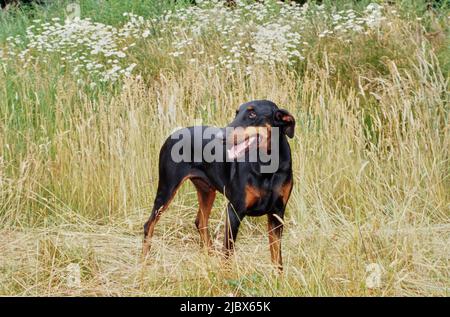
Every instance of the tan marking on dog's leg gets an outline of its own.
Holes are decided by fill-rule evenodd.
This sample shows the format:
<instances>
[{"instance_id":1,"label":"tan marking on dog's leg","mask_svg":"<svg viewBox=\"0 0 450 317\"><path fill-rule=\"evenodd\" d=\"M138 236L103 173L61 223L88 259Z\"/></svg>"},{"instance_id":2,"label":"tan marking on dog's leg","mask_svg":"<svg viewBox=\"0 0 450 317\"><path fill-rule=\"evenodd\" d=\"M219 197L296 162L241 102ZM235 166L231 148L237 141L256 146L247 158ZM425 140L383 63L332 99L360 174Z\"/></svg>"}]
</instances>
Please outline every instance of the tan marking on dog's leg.
<instances>
[{"instance_id":1,"label":"tan marking on dog's leg","mask_svg":"<svg viewBox=\"0 0 450 317\"><path fill-rule=\"evenodd\" d=\"M190 179L195 186L197 191L197 195L199 204L199 208L195 223L200 235L202 242L203 246L210 249L212 245L209 233L208 226L208 222L212 208L216 195L216 191L206 182L201 179L197 178Z\"/></svg>"},{"instance_id":2,"label":"tan marking on dog's leg","mask_svg":"<svg viewBox=\"0 0 450 317\"><path fill-rule=\"evenodd\" d=\"M281 239L283 228L283 224L279 222L279 221L274 215L268 214L268 226L269 242L269 246L271 254L271 260L281 272L283 269L282 263L281 244Z\"/></svg>"},{"instance_id":3,"label":"tan marking on dog's leg","mask_svg":"<svg viewBox=\"0 0 450 317\"><path fill-rule=\"evenodd\" d=\"M149 222L147 229L147 233L145 237L144 237L142 253L144 257L146 257L150 250L151 246L151 240L153 236L155 226L159 219L162 213L168 208L174 197L176 193L185 180L186 180L192 177L193 176L189 175L185 177L184 177L176 187L171 194L171 195L168 201L156 211L155 215L152 214L150 217Z\"/></svg>"}]
</instances>

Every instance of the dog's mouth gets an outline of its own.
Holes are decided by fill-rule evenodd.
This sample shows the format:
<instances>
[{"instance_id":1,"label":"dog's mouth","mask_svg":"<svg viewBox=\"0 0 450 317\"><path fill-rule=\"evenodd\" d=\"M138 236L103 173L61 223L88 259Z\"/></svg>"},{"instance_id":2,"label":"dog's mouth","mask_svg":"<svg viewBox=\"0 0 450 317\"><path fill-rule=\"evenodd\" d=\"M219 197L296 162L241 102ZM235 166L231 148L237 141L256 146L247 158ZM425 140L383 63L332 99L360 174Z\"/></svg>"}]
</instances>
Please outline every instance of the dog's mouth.
<instances>
[{"instance_id":1,"label":"dog's mouth","mask_svg":"<svg viewBox=\"0 0 450 317\"><path fill-rule=\"evenodd\" d=\"M242 142L235 144L232 145L231 148L227 149L227 154L230 159L234 159L240 157L246 153L248 151L257 147L258 142L262 142L261 141L262 138L260 134L255 134L253 135L245 138Z\"/></svg>"}]
</instances>

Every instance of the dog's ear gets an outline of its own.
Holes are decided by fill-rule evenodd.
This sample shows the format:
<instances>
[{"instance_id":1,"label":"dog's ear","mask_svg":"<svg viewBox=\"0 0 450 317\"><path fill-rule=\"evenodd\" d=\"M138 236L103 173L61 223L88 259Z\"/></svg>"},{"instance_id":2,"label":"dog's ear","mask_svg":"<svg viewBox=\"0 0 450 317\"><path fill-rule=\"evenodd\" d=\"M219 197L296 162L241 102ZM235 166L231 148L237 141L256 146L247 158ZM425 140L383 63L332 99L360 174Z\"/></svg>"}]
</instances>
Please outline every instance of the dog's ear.
<instances>
[{"instance_id":1,"label":"dog's ear","mask_svg":"<svg viewBox=\"0 0 450 317\"><path fill-rule=\"evenodd\" d=\"M278 126L282 127L282 132L288 136L289 138L293 138L294 134L295 124L295 120L293 116L287 111L283 109L278 109L280 110L276 110L274 115L274 119L276 126Z\"/></svg>"}]
</instances>

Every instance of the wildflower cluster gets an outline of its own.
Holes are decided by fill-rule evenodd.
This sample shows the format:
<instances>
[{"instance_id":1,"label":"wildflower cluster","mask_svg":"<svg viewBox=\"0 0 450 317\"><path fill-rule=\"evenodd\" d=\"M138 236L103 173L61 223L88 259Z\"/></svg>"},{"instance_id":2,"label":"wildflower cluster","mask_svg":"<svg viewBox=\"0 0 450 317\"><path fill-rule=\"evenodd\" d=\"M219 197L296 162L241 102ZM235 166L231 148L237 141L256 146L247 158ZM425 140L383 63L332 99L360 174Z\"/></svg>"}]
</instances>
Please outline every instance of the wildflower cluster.
<instances>
[{"instance_id":1,"label":"wildflower cluster","mask_svg":"<svg viewBox=\"0 0 450 317\"><path fill-rule=\"evenodd\" d=\"M331 13L331 27L324 30L318 36L322 38L328 36L332 36L338 39L349 41L349 36L354 33L361 33L368 34L370 30L379 29L382 22L386 19L382 13L382 6L374 3L370 3L361 15L351 9Z\"/></svg>"},{"instance_id":2,"label":"wildflower cluster","mask_svg":"<svg viewBox=\"0 0 450 317\"><path fill-rule=\"evenodd\" d=\"M7 41L9 46L7 57L18 59L23 62L24 68L34 61L48 62L48 58L54 54L61 62L61 67L71 66L74 74L85 73L104 82L113 82L123 76L129 77L137 64L128 62L127 55L127 50L135 45L135 40L148 37L150 33L148 26L149 22L131 13L123 13L129 20L120 28L92 21L88 18L84 19L77 18L68 19L61 23L59 18L55 18L48 22L43 23L39 20L35 20L33 24L27 28L25 37L9 37Z\"/></svg>"},{"instance_id":3,"label":"wildflower cluster","mask_svg":"<svg viewBox=\"0 0 450 317\"><path fill-rule=\"evenodd\" d=\"M379 27L383 19L381 6L371 3L361 15L352 10L341 11L327 10L324 5L308 4L301 6L293 2L259 2L249 3L242 1L236 1L236 7L231 10L225 6L223 1L199 1L198 5L173 11L166 12L163 20L164 26L163 30L173 35L172 47L173 51L169 53L174 57L184 56L189 49L194 47L203 53L203 38L214 36L220 38L217 42L222 44L215 51L217 55L210 55L218 62L212 67L223 67L227 69L233 69L243 64L250 73L254 64L274 65L280 63L290 65L303 59L313 41L334 34L338 34L338 39L343 39L345 34L366 32L367 29ZM191 63L197 61L195 57L190 59ZM311 38L311 34L315 35L315 39Z\"/></svg>"},{"instance_id":4,"label":"wildflower cluster","mask_svg":"<svg viewBox=\"0 0 450 317\"><path fill-rule=\"evenodd\" d=\"M337 11L333 8L312 3L301 6L293 2L249 2L237 0L234 8L227 7L225 1L213 0L197 1L197 5L166 11L160 18L146 19L131 13L123 13L126 21L122 26L116 27L93 21L88 18L83 19L77 18L60 21L57 17L48 22L35 21L27 30L25 36L9 37L7 47L0 51L0 60L10 58L21 61L25 67L35 62L47 63L49 58L58 58L62 67L70 67L75 76L95 78L105 82L113 82L123 77L130 77L137 64L130 62L130 50L138 41L147 38L164 54L175 59L182 58L186 61L210 69L218 68L231 70L244 69L249 75L257 64L263 64L271 67L279 64L292 65L303 60L314 43L326 38L348 41L353 34L369 34L370 30L379 29L384 18L382 5L369 4L363 12L357 12L352 9Z\"/></svg>"},{"instance_id":5,"label":"wildflower cluster","mask_svg":"<svg viewBox=\"0 0 450 317\"><path fill-rule=\"evenodd\" d=\"M202 39L206 36L218 37L220 45L215 51L216 55L211 56L215 62L210 68L221 67L232 69L239 65L245 65L250 73L254 64L274 65L278 63L285 63L290 64L295 58L304 59L302 52L303 48L301 32L301 25L295 25L295 20L291 18L292 14L303 9L299 6L284 4L266 4L257 2L248 4L238 0L236 7L232 9L225 6L223 1L202 1L196 6L166 12L164 16L164 30L173 34L172 46L174 50L170 54L175 57L183 56L189 47L200 47L203 52Z\"/></svg>"}]
</instances>

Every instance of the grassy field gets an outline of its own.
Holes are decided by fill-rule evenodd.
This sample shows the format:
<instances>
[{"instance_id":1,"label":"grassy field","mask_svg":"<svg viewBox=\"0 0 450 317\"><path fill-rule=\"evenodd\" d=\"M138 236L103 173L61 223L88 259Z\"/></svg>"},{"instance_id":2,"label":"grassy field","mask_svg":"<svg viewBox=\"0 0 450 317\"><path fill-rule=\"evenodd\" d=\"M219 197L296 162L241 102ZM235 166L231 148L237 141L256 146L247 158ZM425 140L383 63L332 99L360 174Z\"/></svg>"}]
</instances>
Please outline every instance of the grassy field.
<instances>
[{"instance_id":1,"label":"grassy field","mask_svg":"<svg viewBox=\"0 0 450 317\"><path fill-rule=\"evenodd\" d=\"M324 1L324 5L296 8L272 2L227 8L209 2L196 6L160 1L82 0L79 7L67 1L53 1L51 5L18 9L12 8L0 14L0 295L21 295L226 296L424 296L450 294L450 133L449 129L450 11L446 0L429 9L424 1L400 1L395 6L379 0L380 7L367 1ZM284 273L281 277L271 265L265 218L244 219L231 265L225 265L220 253L209 255L200 248L200 239L193 222L198 209L195 188L186 182L158 224L149 261L142 263L140 256L143 225L149 215L156 190L158 154L163 141L174 128L200 123L224 127L232 118L237 105L253 99L269 99L291 112L297 120L296 135L290 142L292 148L295 184L287 209L283 239ZM210 223L214 244L220 251L223 235L226 200L219 196L214 205ZM375 274L380 277L379 283L369 283Z\"/></svg>"}]
</instances>

